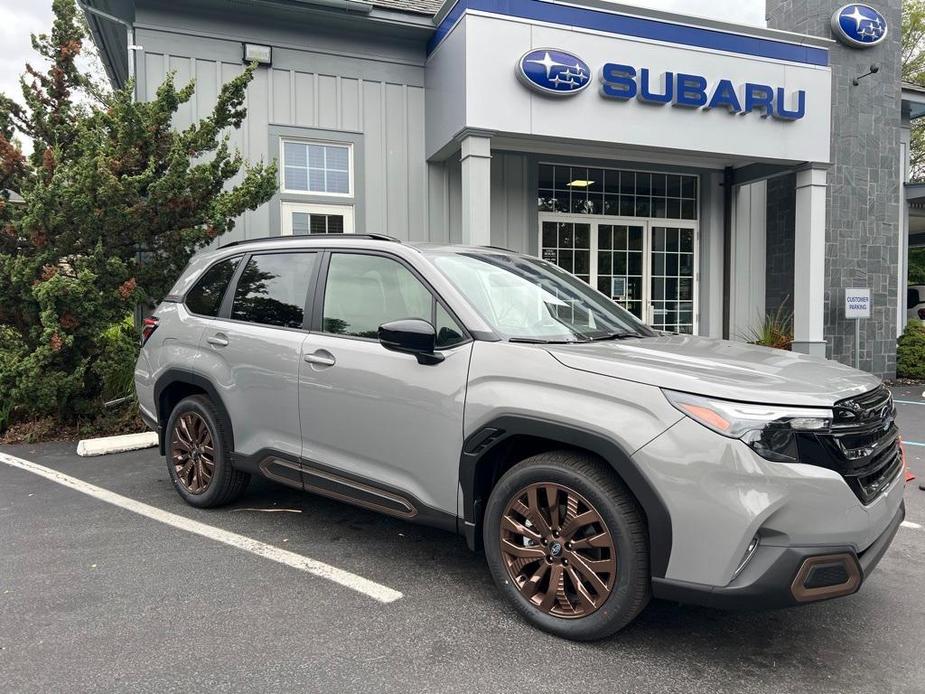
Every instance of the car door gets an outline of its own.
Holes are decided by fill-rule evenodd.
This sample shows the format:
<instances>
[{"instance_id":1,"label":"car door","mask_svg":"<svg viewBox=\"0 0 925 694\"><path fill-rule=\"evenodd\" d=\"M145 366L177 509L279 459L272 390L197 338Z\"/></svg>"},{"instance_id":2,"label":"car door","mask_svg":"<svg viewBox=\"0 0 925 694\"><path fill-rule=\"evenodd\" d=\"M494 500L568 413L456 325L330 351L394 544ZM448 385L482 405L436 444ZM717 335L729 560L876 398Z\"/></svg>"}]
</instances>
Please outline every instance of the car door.
<instances>
[{"instance_id":1,"label":"car door","mask_svg":"<svg viewBox=\"0 0 925 694\"><path fill-rule=\"evenodd\" d=\"M456 515L459 461L463 432L463 410L472 342L458 322L410 267L397 257L368 251L332 251L326 256L320 276L313 329L303 345L303 360L300 366L300 408L303 438L303 478L306 488L331 493L349 486L346 496L356 503L405 517L436 510ZM437 326L438 348L446 359L435 365L420 364L415 356L387 350L376 339L380 324L405 318L421 318Z\"/></svg>"},{"instance_id":2,"label":"car door","mask_svg":"<svg viewBox=\"0 0 925 694\"><path fill-rule=\"evenodd\" d=\"M319 254L307 251L287 252L274 251L248 254L238 269L230 291L225 296L221 313L204 332L202 353L209 358L208 374L222 398L233 425L235 451L237 455L262 457L271 451L282 454L296 465L301 451L301 435L298 408L298 378L302 344L307 334L304 321ZM297 470L292 483L300 484Z\"/></svg>"}]
</instances>

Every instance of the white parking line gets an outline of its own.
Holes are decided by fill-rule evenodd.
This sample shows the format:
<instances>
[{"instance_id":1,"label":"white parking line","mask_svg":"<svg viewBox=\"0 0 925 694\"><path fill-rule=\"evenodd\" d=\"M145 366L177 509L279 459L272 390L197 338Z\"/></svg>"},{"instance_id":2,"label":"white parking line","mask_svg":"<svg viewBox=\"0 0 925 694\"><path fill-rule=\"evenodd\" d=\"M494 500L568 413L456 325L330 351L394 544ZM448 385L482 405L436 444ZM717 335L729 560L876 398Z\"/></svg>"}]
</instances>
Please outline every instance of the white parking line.
<instances>
[{"instance_id":1,"label":"white parking line","mask_svg":"<svg viewBox=\"0 0 925 694\"><path fill-rule=\"evenodd\" d=\"M902 527L913 529L922 529L923 526L917 523L909 521L902 521L901 524Z\"/></svg>"},{"instance_id":2,"label":"white parking line","mask_svg":"<svg viewBox=\"0 0 925 694\"><path fill-rule=\"evenodd\" d=\"M155 507L115 493L27 460L0 453L0 462L32 473L123 509L165 524L236 548L333 582L367 596L382 603L391 603L403 597L401 592L362 577L299 554L278 548L251 538L205 524Z\"/></svg>"},{"instance_id":3,"label":"white parking line","mask_svg":"<svg viewBox=\"0 0 925 694\"><path fill-rule=\"evenodd\" d=\"M902 404L915 405L920 405L925 406L925 401L916 401L900 400L896 399L898 400L894 400L894 403Z\"/></svg>"}]
</instances>

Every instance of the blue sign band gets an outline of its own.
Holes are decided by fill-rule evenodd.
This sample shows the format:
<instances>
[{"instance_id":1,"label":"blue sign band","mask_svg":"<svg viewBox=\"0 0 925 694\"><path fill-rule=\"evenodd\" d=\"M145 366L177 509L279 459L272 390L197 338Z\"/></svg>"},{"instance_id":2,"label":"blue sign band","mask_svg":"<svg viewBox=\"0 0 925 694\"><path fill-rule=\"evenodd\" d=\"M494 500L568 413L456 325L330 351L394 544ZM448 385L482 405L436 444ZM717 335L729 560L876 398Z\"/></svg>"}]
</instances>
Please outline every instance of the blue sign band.
<instances>
[{"instance_id":1,"label":"blue sign band","mask_svg":"<svg viewBox=\"0 0 925 694\"><path fill-rule=\"evenodd\" d=\"M826 67L829 63L828 49L696 27L676 24L653 19L623 15L609 12L532 0L458 0L437 27L428 43L427 52L429 56L445 38L468 9L524 19L591 29L596 31L648 39L727 52Z\"/></svg>"}]
</instances>

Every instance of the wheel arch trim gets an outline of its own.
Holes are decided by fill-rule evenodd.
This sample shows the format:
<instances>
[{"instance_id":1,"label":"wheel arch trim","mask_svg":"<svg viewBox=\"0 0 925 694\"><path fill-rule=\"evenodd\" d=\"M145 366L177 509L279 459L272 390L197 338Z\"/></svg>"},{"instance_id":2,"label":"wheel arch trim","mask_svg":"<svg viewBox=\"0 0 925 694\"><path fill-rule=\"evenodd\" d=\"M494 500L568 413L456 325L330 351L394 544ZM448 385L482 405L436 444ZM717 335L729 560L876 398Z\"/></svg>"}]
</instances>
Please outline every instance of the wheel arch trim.
<instances>
[{"instance_id":1,"label":"wheel arch trim","mask_svg":"<svg viewBox=\"0 0 925 694\"><path fill-rule=\"evenodd\" d=\"M462 492L467 543L472 547L477 546L477 535L481 522L481 512L486 500L477 498L475 486L480 462L506 441L516 436L527 436L573 448L585 450L605 460L632 492L646 515L650 545L650 568L652 577L662 577L666 575L672 544L672 528L670 516L665 502L629 455L618 443L598 433L581 428L535 417L519 415L503 415L485 423L465 440L460 458L460 471L459 480Z\"/></svg>"},{"instance_id":2,"label":"wheel arch trim","mask_svg":"<svg viewBox=\"0 0 925 694\"><path fill-rule=\"evenodd\" d=\"M159 446L161 454L165 454L166 427L170 412L165 412L165 406L164 396L169 387L179 383L195 387L204 391L216 407L223 426L229 438L230 450L234 451L234 431L230 417L222 399L214 385L208 378L192 372L175 369L168 369L157 378L154 387L154 399L156 406L159 440Z\"/></svg>"}]
</instances>

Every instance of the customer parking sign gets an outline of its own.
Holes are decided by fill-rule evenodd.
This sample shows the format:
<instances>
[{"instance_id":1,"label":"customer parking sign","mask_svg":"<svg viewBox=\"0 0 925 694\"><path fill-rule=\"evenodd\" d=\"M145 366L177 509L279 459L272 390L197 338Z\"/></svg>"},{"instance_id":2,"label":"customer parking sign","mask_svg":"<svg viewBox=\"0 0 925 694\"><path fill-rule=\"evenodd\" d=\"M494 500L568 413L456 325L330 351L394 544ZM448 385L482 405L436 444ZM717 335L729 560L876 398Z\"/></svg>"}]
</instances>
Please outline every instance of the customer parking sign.
<instances>
[{"instance_id":1,"label":"customer parking sign","mask_svg":"<svg viewBox=\"0 0 925 694\"><path fill-rule=\"evenodd\" d=\"M845 318L850 319L857 319L870 318L871 314L871 293L869 288L850 288L845 290Z\"/></svg>"}]
</instances>

